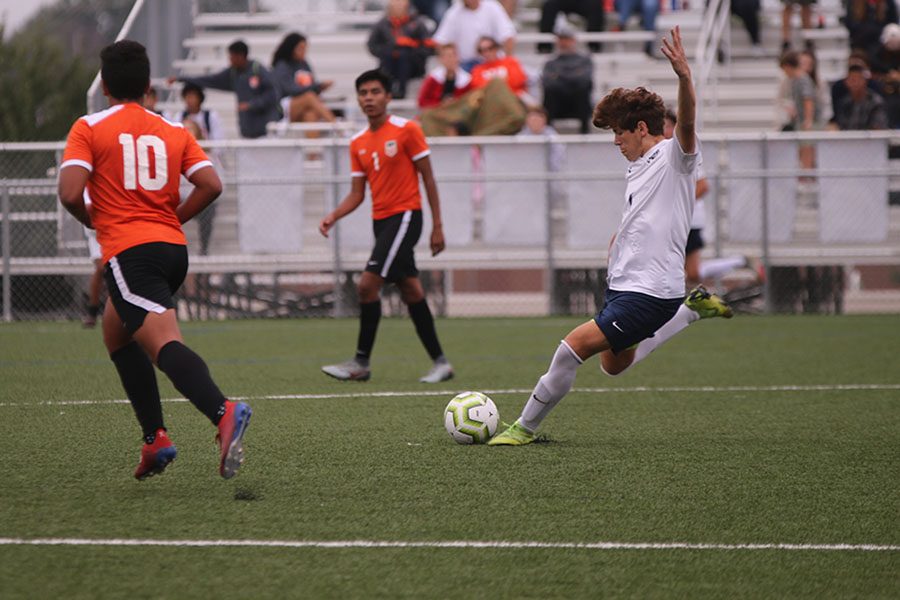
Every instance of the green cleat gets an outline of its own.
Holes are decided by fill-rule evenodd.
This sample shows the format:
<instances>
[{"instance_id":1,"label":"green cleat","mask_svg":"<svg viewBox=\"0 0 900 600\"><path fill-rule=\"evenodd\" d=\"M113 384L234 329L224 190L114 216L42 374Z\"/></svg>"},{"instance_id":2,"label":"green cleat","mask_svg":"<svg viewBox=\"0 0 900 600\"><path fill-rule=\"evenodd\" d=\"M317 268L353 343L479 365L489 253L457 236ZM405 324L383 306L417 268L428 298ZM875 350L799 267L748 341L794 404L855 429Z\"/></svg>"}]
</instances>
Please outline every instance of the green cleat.
<instances>
[{"instance_id":1,"label":"green cleat","mask_svg":"<svg viewBox=\"0 0 900 600\"><path fill-rule=\"evenodd\" d=\"M729 318L733 318L733 312L731 308L722 298L715 294L710 293L705 287L701 285L693 289L688 295L684 302L688 308L699 314L701 319L718 317Z\"/></svg>"},{"instance_id":2,"label":"green cleat","mask_svg":"<svg viewBox=\"0 0 900 600\"><path fill-rule=\"evenodd\" d=\"M524 427L518 421L508 426L506 430L496 435L486 443L491 446L500 445L518 446L529 444L535 440L535 434Z\"/></svg>"}]
</instances>

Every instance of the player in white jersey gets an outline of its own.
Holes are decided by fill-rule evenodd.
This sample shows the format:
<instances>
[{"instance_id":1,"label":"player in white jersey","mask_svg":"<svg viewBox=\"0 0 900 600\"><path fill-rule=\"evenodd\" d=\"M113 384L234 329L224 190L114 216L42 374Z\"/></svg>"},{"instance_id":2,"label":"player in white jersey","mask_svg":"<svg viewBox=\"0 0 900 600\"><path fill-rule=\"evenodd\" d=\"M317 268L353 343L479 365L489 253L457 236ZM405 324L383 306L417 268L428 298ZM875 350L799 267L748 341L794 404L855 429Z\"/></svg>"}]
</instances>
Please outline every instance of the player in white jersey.
<instances>
[{"instance_id":1,"label":"player in white jersey","mask_svg":"<svg viewBox=\"0 0 900 600\"><path fill-rule=\"evenodd\" d=\"M599 354L601 367L606 374L617 375L645 357L663 342L697 319L718 316L731 317L731 310L724 302L701 287L693 290L684 301L684 270L685 248L693 212L700 147L695 130L695 96L690 70L681 40L680 31L677 26L662 43L662 52L669 60L678 78L678 123L673 140L663 136L665 105L659 96L643 88L613 90L594 108L593 125L614 131L616 144L629 162L622 220L610 245L606 305L595 318L573 329L557 348L547 372L540 379L516 422L489 441L489 445L524 445L534 440L536 428L572 387L578 367L590 357Z\"/></svg>"}]
</instances>

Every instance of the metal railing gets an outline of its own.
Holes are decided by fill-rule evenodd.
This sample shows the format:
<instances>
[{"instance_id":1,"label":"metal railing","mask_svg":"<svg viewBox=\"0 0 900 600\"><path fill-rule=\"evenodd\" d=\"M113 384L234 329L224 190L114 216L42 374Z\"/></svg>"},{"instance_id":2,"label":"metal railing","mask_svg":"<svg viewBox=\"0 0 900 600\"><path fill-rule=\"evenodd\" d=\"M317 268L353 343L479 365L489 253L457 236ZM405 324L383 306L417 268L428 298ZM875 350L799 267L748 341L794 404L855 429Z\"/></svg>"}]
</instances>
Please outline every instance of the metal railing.
<instances>
[{"instance_id":1,"label":"metal railing","mask_svg":"<svg viewBox=\"0 0 900 600\"><path fill-rule=\"evenodd\" d=\"M429 217L420 243L419 266L439 292L444 314L534 314L590 312L602 284L608 241L621 219L626 163L607 135L524 140L507 137L431 139L448 249L436 258L428 256ZM759 311L806 310L813 293L803 288L807 270L828 270L833 280L830 310L841 312L841 298L859 265L879 265L900 275L900 167L888 159L891 133L773 134L703 136L704 167L711 191L706 199L705 259L751 255L759 259L769 276L762 282L752 281L757 275L746 266L718 282L727 288L743 283L761 284L752 306ZM238 318L248 316L347 315L355 309L353 282L373 245L368 203L341 221L328 241L317 233L317 222L343 198L350 186L346 139L268 139L223 141L206 145L219 166L226 188L204 234L196 222L187 223L192 273L204 280L205 297L192 282L185 289L187 313L195 318ZM63 144L0 144L0 241L4 320L78 317L86 279L93 269L80 226L61 209L56 198L55 171ZM801 171L796 153L800 142L816 146L818 170Z\"/></svg>"}]
</instances>

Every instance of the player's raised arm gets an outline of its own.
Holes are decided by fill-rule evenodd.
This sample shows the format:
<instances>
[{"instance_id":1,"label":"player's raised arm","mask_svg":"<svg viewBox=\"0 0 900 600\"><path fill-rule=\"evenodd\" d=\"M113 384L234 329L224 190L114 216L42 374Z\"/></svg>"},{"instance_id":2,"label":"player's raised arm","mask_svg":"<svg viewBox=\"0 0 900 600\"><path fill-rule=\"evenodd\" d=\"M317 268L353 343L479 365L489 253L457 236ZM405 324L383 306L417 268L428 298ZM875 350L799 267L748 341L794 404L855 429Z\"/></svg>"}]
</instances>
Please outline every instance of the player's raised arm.
<instances>
[{"instance_id":1,"label":"player's raised arm","mask_svg":"<svg viewBox=\"0 0 900 600\"><path fill-rule=\"evenodd\" d=\"M432 232L430 242L432 256L435 256L445 249L445 241L443 232L439 196L429 156L425 156L415 161L414 165L421 175L425 187L426 193L432 216Z\"/></svg>"},{"instance_id":2,"label":"player's raised arm","mask_svg":"<svg viewBox=\"0 0 900 600\"><path fill-rule=\"evenodd\" d=\"M696 132L695 128L696 116L696 98L689 64L683 46L679 27L677 26L670 31L671 39L664 38L662 44L662 53L669 59L673 69L678 77L677 123L675 133L681 147L686 154L693 154L696 150Z\"/></svg>"}]
</instances>

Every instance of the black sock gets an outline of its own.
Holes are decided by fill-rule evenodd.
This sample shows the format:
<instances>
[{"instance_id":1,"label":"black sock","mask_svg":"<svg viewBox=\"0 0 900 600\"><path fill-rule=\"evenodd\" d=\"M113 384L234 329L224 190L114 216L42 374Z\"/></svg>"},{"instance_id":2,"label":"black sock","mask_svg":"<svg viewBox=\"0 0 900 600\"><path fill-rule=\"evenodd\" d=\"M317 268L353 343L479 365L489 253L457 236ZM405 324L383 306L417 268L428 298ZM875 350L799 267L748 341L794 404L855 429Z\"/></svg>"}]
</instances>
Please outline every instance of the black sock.
<instances>
[{"instance_id":1,"label":"black sock","mask_svg":"<svg viewBox=\"0 0 900 600\"><path fill-rule=\"evenodd\" d=\"M212 379L207 366L201 357L180 342L172 341L165 345L159 352L157 359L157 365L170 379L178 391L182 393L187 399L216 425L224 414L226 399Z\"/></svg>"},{"instance_id":2,"label":"black sock","mask_svg":"<svg viewBox=\"0 0 900 600\"><path fill-rule=\"evenodd\" d=\"M118 372L122 385L133 408L142 430L142 435L147 443L153 443L156 431L164 426L160 400L155 371L152 363L147 355L136 342L133 341L127 345L111 353L110 357Z\"/></svg>"},{"instance_id":3,"label":"black sock","mask_svg":"<svg viewBox=\"0 0 900 600\"><path fill-rule=\"evenodd\" d=\"M99 305L94 305L88 304L86 307L87 312L90 317L95 318L98 316L99 312Z\"/></svg>"},{"instance_id":4,"label":"black sock","mask_svg":"<svg viewBox=\"0 0 900 600\"><path fill-rule=\"evenodd\" d=\"M360 303L360 327L356 355L356 359L364 364L367 364L372 352L378 327L382 312L382 308L380 299L373 302L365 303Z\"/></svg>"},{"instance_id":5,"label":"black sock","mask_svg":"<svg viewBox=\"0 0 900 600\"><path fill-rule=\"evenodd\" d=\"M408 309L415 326L416 331L432 360L436 360L443 355L442 349L437 337L434 320L426 300L423 300L417 303L408 305Z\"/></svg>"}]
</instances>

